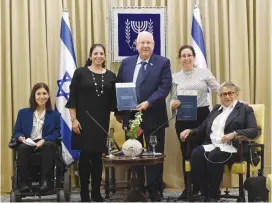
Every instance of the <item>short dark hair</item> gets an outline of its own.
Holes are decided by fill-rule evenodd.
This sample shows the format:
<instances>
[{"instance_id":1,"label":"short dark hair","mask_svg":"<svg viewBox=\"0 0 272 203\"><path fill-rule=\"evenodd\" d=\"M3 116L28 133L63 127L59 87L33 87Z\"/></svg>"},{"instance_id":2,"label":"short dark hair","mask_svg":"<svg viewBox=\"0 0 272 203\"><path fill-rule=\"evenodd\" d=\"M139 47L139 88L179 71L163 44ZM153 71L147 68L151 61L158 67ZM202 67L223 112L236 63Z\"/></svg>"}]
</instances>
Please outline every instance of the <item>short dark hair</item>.
<instances>
[{"instance_id":1,"label":"short dark hair","mask_svg":"<svg viewBox=\"0 0 272 203\"><path fill-rule=\"evenodd\" d=\"M181 46L181 48L179 50L178 54L178 58L182 57L181 56L181 54L182 50L187 49L187 48L191 50L194 57L196 56L196 55L195 51L193 47L189 45L185 45Z\"/></svg>"},{"instance_id":2,"label":"short dark hair","mask_svg":"<svg viewBox=\"0 0 272 203\"><path fill-rule=\"evenodd\" d=\"M105 47L101 44L97 43L98 44L93 44L89 51L89 56L92 56L92 54L95 48L97 47L101 47L103 50L106 57L106 51ZM88 58L85 64L85 66L89 66L92 64L92 60L91 62L90 58ZM102 65L102 68L105 68L105 60Z\"/></svg>"},{"instance_id":3,"label":"short dark hair","mask_svg":"<svg viewBox=\"0 0 272 203\"><path fill-rule=\"evenodd\" d=\"M49 87L45 83L39 82L41 83L38 83L33 86L29 100L30 108L34 111L36 110L37 106L37 104L35 98L35 94L38 89L43 88L47 91L48 95L50 93L49 91ZM46 103L46 109L47 111L51 111L53 110L52 107L51 101L50 97L49 97Z\"/></svg>"}]
</instances>

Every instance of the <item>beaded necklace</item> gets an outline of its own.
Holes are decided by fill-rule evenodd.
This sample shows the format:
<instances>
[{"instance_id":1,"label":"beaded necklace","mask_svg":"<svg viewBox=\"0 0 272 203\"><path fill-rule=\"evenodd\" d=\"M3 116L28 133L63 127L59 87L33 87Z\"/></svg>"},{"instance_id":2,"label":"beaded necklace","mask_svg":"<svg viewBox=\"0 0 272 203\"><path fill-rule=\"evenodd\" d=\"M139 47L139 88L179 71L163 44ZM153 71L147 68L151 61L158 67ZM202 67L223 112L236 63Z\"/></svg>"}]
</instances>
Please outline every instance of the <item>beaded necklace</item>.
<instances>
[{"instance_id":1,"label":"beaded necklace","mask_svg":"<svg viewBox=\"0 0 272 203\"><path fill-rule=\"evenodd\" d=\"M102 80L101 85L101 89L100 94L97 86L98 86L98 85L94 76L93 72L91 70L93 80L95 85L96 92L98 97L102 95L103 93L104 81L104 77L103 70L101 67L101 74Z\"/></svg>"}]
</instances>

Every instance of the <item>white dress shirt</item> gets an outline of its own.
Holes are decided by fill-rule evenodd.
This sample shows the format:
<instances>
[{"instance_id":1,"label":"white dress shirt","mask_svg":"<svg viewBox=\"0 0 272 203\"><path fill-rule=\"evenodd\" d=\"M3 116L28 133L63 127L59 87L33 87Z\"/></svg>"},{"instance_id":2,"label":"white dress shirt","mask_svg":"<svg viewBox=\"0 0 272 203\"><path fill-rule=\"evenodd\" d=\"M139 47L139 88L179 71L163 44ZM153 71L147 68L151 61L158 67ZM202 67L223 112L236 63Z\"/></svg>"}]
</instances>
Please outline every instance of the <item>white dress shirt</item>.
<instances>
[{"instance_id":1,"label":"white dress shirt","mask_svg":"<svg viewBox=\"0 0 272 203\"><path fill-rule=\"evenodd\" d=\"M221 151L232 153L236 153L237 151L237 149L230 144L228 143L222 143L222 138L224 135L224 130L226 122L227 119L237 103L237 100L236 100L228 107L226 107L222 105L221 106L218 110L219 112L222 108L223 109L222 113L217 116L214 120L211 128L212 132L210 135L210 136L212 143L212 144L203 145L205 151L209 152L216 148L217 147L219 147Z\"/></svg>"},{"instance_id":2,"label":"white dress shirt","mask_svg":"<svg viewBox=\"0 0 272 203\"><path fill-rule=\"evenodd\" d=\"M38 114L37 110L36 110L33 115L33 126L30 138L33 140L42 139L42 133L44 122L46 110L45 112L45 109L39 118Z\"/></svg>"},{"instance_id":3,"label":"white dress shirt","mask_svg":"<svg viewBox=\"0 0 272 203\"><path fill-rule=\"evenodd\" d=\"M133 79L133 83L136 84L136 82L140 68L141 68L141 62L145 61L146 62L148 63L150 58L146 59L148 60L142 60L139 56L136 63L136 66L134 72ZM145 71L146 69L147 63L144 68L145 68Z\"/></svg>"}]
</instances>

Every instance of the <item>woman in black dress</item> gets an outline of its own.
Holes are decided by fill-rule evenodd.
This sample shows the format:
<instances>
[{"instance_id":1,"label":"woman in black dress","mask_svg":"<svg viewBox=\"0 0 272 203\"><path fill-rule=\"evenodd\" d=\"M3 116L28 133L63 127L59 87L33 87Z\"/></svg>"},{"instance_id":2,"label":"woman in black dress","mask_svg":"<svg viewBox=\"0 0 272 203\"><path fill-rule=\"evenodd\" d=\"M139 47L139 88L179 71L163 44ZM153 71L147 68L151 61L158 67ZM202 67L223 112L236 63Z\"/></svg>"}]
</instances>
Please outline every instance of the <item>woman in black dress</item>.
<instances>
[{"instance_id":1,"label":"woman in black dress","mask_svg":"<svg viewBox=\"0 0 272 203\"><path fill-rule=\"evenodd\" d=\"M116 77L114 73L106 69L105 68L105 49L103 45L99 44L94 44L90 49L89 57L84 68L77 68L74 74L70 87L70 96L65 108L69 108L71 119L73 132L72 141L72 149L81 150L79 161L79 173L81 190L80 191L81 199L83 202L90 201L89 190L89 179L91 174L91 196L94 201L101 202L103 199L100 193L100 186L102 178L102 153L106 152L106 146L107 134L90 118L89 113L107 132L109 128L110 112L116 110L116 98L115 87Z\"/></svg>"}]
</instances>

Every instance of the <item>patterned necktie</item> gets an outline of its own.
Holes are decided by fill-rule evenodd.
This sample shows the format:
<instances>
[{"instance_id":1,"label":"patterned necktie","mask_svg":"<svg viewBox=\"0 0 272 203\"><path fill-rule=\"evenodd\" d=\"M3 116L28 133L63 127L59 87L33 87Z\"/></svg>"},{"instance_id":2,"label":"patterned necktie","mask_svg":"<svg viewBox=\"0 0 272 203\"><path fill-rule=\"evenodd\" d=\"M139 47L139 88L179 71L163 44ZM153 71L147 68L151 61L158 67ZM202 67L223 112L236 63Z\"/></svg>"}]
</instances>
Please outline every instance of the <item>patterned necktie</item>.
<instances>
[{"instance_id":1,"label":"patterned necktie","mask_svg":"<svg viewBox=\"0 0 272 203\"><path fill-rule=\"evenodd\" d=\"M136 82L136 91L138 103L140 103L141 99L140 90L140 86L145 77L146 72L145 68L144 68L147 63L148 62L143 61L142 60L141 65L138 75Z\"/></svg>"}]
</instances>

